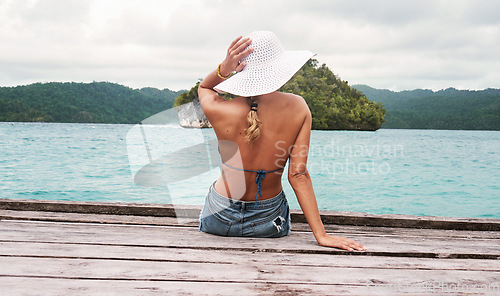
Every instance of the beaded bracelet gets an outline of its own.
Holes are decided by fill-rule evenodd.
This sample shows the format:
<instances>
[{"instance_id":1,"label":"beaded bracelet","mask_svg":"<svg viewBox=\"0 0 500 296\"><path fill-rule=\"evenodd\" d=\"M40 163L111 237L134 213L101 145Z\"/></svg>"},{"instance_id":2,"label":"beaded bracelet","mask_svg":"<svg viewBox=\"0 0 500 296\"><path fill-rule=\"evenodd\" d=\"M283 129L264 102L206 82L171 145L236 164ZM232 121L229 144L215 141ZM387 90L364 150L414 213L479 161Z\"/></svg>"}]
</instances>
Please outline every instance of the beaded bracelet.
<instances>
[{"instance_id":1,"label":"beaded bracelet","mask_svg":"<svg viewBox=\"0 0 500 296\"><path fill-rule=\"evenodd\" d=\"M223 76L220 72L221 63L220 65L219 63L217 70L217 74L220 78L225 80L226 79L230 77L231 75L231 73L226 76Z\"/></svg>"}]
</instances>

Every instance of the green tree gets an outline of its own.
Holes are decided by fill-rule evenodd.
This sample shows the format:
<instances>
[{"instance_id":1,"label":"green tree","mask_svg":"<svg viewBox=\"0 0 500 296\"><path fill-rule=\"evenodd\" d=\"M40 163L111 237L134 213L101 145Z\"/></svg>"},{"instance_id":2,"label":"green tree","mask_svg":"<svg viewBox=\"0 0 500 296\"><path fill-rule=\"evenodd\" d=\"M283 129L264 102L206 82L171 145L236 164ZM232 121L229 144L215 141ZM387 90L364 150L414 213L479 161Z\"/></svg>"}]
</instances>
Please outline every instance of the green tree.
<instances>
[{"instance_id":1,"label":"green tree","mask_svg":"<svg viewBox=\"0 0 500 296\"><path fill-rule=\"evenodd\" d=\"M175 92L167 89L162 90L147 88L136 90L116 84L107 82L95 82L91 83L37 83L25 86L9 87L0 87L0 121L32 121L75 122L118 123L137 123L150 116L172 107L174 98L184 91Z\"/></svg>"},{"instance_id":2,"label":"green tree","mask_svg":"<svg viewBox=\"0 0 500 296\"><path fill-rule=\"evenodd\" d=\"M317 60L311 59L296 73L292 79L283 86L279 91L296 93L304 98L308 105L311 111L313 119L312 126L313 129L335 130L375 130L379 129L384 121L385 111L380 103L372 102L360 92L350 87L347 81L343 81L337 76L323 63L320 67Z\"/></svg>"},{"instance_id":3,"label":"green tree","mask_svg":"<svg viewBox=\"0 0 500 296\"><path fill-rule=\"evenodd\" d=\"M279 90L283 92L289 92L297 94L303 97L311 110L312 116L312 128L324 130L375 130L379 129L384 120L385 111L380 103L372 102L360 92L350 87L347 82L340 79L324 64L318 67L318 60L311 59ZM188 91L178 96L175 101L174 106L181 105L198 99L197 92L200 81ZM223 95L226 99L231 99L233 96L227 94Z\"/></svg>"},{"instance_id":4,"label":"green tree","mask_svg":"<svg viewBox=\"0 0 500 296\"><path fill-rule=\"evenodd\" d=\"M188 91L181 94L175 99L174 103L174 107L182 105L193 101L198 99L198 87L201 82L202 81L198 81L195 86L194 86Z\"/></svg>"}]
</instances>

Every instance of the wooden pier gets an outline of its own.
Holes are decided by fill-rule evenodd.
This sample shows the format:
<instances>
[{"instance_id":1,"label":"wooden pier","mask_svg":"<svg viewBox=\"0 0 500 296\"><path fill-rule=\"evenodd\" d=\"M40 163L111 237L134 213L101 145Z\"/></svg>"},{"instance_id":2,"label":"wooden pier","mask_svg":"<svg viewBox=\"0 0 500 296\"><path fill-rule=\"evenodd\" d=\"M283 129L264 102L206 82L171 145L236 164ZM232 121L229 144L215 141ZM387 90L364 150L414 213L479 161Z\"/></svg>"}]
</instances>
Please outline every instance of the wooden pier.
<instances>
[{"instance_id":1,"label":"wooden pier","mask_svg":"<svg viewBox=\"0 0 500 296\"><path fill-rule=\"evenodd\" d=\"M360 213L321 212L328 232L358 240L368 248L367 252L351 252L318 246L300 211L293 211L291 235L277 239L239 238L221 237L198 232L199 206L186 206L14 200L0 200L0 295L445 295L500 295L500 219L476 219L423 217L396 215L371 215Z\"/></svg>"}]
</instances>

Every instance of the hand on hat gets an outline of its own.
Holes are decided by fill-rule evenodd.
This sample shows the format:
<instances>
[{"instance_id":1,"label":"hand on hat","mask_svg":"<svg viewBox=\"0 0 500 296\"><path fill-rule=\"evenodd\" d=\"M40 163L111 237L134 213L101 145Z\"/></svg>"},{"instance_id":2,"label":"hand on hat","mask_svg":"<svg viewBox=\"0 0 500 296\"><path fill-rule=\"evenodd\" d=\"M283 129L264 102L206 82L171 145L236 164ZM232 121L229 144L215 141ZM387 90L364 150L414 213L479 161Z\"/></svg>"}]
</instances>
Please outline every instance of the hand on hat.
<instances>
[{"instance_id":1,"label":"hand on hat","mask_svg":"<svg viewBox=\"0 0 500 296\"><path fill-rule=\"evenodd\" d=\"M227 51L226 59L221 63L220 71L221 75L226 76L235 71L238 72L242 71L246 65L246 62L240 62L240 60L248 56L252 51L253 53L253 48L248 48L252 41L248 38L244 38L243 40L241 36L232 42Z\"/></svg>"}]
</instances>

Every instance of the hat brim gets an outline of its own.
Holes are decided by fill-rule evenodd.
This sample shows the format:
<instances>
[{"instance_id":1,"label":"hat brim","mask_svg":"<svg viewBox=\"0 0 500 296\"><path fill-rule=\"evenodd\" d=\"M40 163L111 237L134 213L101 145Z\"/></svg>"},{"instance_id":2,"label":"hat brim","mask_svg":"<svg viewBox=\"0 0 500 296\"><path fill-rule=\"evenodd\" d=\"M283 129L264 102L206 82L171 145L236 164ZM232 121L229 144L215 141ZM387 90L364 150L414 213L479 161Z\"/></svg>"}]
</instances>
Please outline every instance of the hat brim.
<instances>
[{"instance_id":1,"label":"hat brim","mask_svg":"<svg viewBox=\"0 0 500 296\"><path fill-rule=\"evenodd\" d=\"M222 93L227 92L239 96L248 97L266 94L276 91L280 88L311 58L316 55L309 51L285 51L281 56L269 64L251 66L247 65L241 72L237 73L214 87L215 90Z\"/></svg>"}]
</instances>

